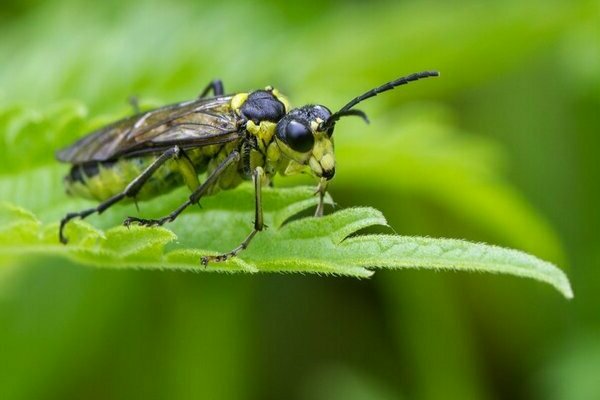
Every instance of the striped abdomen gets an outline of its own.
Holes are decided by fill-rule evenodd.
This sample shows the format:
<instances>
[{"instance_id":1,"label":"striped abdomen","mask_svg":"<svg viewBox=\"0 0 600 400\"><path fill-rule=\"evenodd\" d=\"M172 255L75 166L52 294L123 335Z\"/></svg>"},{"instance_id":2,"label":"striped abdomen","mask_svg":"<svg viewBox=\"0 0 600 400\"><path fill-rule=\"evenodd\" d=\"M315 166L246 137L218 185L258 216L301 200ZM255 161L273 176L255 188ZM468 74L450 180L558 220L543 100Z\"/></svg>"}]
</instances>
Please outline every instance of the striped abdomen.
<instances>
[{"instance_id":1,"label":"striped abdomen","mask_svg":"<svg viewBox=\"0 0 600 400\"><path fill-rule=\"evenodd\" d=\"M74 196L103 201L121 192L149 166L159 156L149 155L115 160L74 165L64 180L67 193ZM195 184L190 179L184 180L180 159L170 159L157 169L142 187L139 193L135 196L136 200L146 200L168 192L184 184L189 185L193 191ZM213 145L195 149L186 150L186 154L189 158L198 174L209 172L237 146L237 142L233 142L222 145ZM239 172L240 166L234 165L223 174L209 193L236 186L243 180Z\"/></svg>"}]
</instances>

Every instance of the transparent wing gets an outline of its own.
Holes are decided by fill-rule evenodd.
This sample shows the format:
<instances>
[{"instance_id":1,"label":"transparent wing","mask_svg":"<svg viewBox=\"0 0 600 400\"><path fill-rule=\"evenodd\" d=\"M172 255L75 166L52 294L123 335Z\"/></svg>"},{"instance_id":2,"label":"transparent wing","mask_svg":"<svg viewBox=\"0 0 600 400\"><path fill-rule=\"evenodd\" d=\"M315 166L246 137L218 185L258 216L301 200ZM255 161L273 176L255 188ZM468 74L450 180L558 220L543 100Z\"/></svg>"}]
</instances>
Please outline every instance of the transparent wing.
<instances>
[{"instance_id":1,"label":"transparent wing","mask_svg":"<svg viewBox=\"0 0 600 400\"><path fill-rule=\"evenodd\" d=\"M116 158L141 153L159 152L170 146L179 145L184 148L195 147L232 141L239 138L239 125L240 119L230 106L231 96L225 96L207 99L202 99L170 105L120 120L96 131L82 138L72 145L57 152L56 156L59 161L76 164L94 161L105 161Z\"/></svg>"}]
</instances>

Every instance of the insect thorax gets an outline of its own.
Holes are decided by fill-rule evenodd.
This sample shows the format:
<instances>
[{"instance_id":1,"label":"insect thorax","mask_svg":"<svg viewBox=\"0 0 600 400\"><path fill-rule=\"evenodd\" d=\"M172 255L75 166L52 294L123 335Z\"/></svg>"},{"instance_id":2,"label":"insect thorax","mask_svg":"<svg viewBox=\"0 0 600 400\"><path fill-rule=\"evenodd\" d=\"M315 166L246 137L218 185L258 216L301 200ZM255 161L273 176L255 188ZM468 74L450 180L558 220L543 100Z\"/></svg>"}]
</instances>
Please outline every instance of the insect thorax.
<instances>
[{"instance_id":1,"label":"insect thorax","mask_svg":"<svg viewBox=\"0 0 600 400\"><path fill-rule=\"evenodd\" d=\"M245 122L246 135L241 146L243 172L246 178L250 178L254 169L259 166L264 168L267 182L275 173L285 171L288 161L281 157L281 153L275 141L276 123L283 118L290 109L287 99L275 89L269 87L250 93L241 93L234 96L231 101L231 107Z\"/></svg>"}]
</instances>

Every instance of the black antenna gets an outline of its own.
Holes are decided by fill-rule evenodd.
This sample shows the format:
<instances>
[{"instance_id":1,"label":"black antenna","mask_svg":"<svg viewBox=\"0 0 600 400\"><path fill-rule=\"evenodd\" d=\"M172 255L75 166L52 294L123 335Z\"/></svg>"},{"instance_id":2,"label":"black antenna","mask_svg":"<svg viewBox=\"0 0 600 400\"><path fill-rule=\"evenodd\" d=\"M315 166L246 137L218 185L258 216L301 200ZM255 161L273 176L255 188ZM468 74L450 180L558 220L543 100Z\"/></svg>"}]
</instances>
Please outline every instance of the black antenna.
<instances>
[{"instance_id":1,"label":"black antenna","mask_svg":"<svg viewBox=\"0 0 600 400\"><path fill-rule=\"evenodd\" d=\"M368 122L365 114L358 110L349 110L353 107L363 101L379 94L393 89L398 86L406 84L410 82L429 77L436 77L440 75L438 71L424 71L422 72L414 73L409 75L384 84L365 93L355 98L349 102L338 111L330 116L322 125L321 129L327 131L331 130L339 119L344 116L353 115L357 115L362 117Z\"/></svg>"}]
</instances>

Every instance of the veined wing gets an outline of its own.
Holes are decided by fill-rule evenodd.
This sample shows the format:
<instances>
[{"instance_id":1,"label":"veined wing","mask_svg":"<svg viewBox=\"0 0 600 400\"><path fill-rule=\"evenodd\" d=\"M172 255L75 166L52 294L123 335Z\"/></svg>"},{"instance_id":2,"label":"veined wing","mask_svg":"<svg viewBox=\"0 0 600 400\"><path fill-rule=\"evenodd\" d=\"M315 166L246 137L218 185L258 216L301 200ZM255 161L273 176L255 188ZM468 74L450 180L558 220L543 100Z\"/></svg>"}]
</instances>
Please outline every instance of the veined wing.
<instances>
[{"instance_id":1,"label":"veined wing","mask_svg":"<svg viewBox=\"0 0 600 400\"><path fill-rule=\"evenodd\" d=\"M239 138L239 125L240 119L230 106L231 95L206 99L201 99L170 105L120 120L82 138L72 145L57 152L56 157L60 161L77 164L95 161L105 161L120 157L141 153L161 152L169 146L178 145L184 148L195 147L232 141Z\"/></svg>"}]
</instances>

